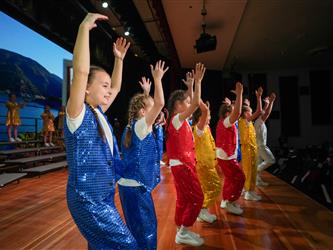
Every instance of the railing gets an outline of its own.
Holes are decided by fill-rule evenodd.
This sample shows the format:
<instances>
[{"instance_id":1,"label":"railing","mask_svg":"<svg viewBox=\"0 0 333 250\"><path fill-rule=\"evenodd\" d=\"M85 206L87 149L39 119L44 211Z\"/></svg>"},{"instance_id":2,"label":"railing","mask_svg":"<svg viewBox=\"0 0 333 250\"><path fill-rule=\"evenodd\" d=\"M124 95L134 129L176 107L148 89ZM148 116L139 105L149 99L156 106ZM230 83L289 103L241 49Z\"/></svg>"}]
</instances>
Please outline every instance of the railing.
<instances>
[{"instance_id":1,"label":"railing","mask_svg":"<svg viewBox=\"0 0 333 250\"><path fill-rule=\"evenodd\" d=\"M38 132L38 121L41 121L41 118L29 117L25 116L21 116L20 119L21 119L21 123L20 128L31 128L29 129L21 129L26 132L34 133L34 139L37 140ZM1 129L0 132L1 135L6 134L8 134L7 133L6 129ZM0 116L0 120L4 119L5 122L7 117L8 116L1 115ZM6 125L6 123L4 122L0 122L0 127L5 127ZM28 123L24 122L24 120L33 121ZM19 132L20 134L20 129ZM2 139L2 136L1 137Z\"/></svg>"}]
</instances>

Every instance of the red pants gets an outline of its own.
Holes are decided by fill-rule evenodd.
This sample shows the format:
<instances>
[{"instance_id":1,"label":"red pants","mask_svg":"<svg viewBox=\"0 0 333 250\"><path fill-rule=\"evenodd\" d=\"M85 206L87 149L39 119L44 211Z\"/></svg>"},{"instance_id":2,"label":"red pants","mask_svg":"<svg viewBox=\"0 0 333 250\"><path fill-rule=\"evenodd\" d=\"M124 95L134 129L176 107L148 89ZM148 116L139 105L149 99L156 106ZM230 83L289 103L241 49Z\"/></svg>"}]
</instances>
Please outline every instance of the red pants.
<instances>
[{"instance_id":1,"label":"red pants","mask_svg":"<svg viewBox=\"0 0 333 250\"><path fill-rule=\"evenodd\" d=\"M223 194L223 200L227 200L231 202L236 200L240 197L244 184L245 180L245 176L239 164L236 159L230 160L224 160L218 159L218 164L220 167L224 175Z\"/></svg>"},{"instance_id":2,"label":"red pants","mask_svg":"<svg viewBox=\"0 0 333 250\"><path fill-rule=\"evenodd\" d=\"M171 171L173 175L174 181L175 186L177 194L176 206L175 217L175 222L178 227L182 225L186 227L192 226L196 220L199 214L203 204L204 196L196 173L195 166L183 165L179 165L171 167Z\"/></svg>"}]
</instances>

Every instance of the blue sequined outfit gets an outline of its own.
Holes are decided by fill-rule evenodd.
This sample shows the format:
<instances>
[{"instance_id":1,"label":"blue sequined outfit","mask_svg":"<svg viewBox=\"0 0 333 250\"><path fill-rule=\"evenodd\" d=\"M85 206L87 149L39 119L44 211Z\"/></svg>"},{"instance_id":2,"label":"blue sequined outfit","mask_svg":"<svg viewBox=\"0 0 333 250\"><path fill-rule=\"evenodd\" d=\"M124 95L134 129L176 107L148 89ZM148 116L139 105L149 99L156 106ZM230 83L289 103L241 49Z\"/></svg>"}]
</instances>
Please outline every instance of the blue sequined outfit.
<instances>
[{"instance_id":1,"label":"blue sequined outfit","mask_svg":"<svg viewBox=\"0 0 333 250\"><path fill-rule=\"evenodd\" d=\"M241 153L241 149L240 138L240 134L238 124L238 119L235 123L235 125L237 129L238 138L237 145L237 161L240 162L242 158Z\"/></svg>"},{"instance_id":2,"label":"blue sequined outfit","mask_svg":"<svg viewBox=\"0 0 333 250\"><path fill-rule=\"evenodd\" d=\"M135 240L121 218L114 204L114 199L116 176L121 172L122 166L120 159L116 141L113 136L114 146L112 156L108 143L103 141L101 137L98 133L97 121L92 111L86 106L83 122L79 128L72 134L69 130L65 121L65 139L69 172L67 187L67 204L73 218L83 236L87 239L89 248L92 249L126 249L130 250L137 249L137 245ZM109 123L111 131L112 129Z\"/></svg>"},{"instance_id":3,"label":"blue sequined outfit","mask_svg":"<svg viewBox=\"0 0 333 250\"><path fill-rule=\"evenodd\" d=\"M123 162L125 166L123 176L127 179L135 180L142 186L136 187L118 185L119 193L126 222L130 230L137 241L140 249L147 249L152 250L157 248L157 222L153 200L151 194L152 191L160 181L160 168L157 142L152 132L150 133L141 141L134 132L135 121L132 124L132 135L131 144L129 148L124 147L122 143ZM128 128L126 128L121 141L124 141L126 132Z\"/></svg>"},{"instance_id":4,"label":"blue sequined outfit","mask_svg":"<svg viewBox=\"0 0 333 250\"><path fill-rule=\"evenodd\" d=\"M153 132L155 136L157 143L158 147L159 159L162 160L164 148L163 147L164 139L164 135L163 126L159 125L154 125L153 130Z\"/></svg>"}]
</instances>

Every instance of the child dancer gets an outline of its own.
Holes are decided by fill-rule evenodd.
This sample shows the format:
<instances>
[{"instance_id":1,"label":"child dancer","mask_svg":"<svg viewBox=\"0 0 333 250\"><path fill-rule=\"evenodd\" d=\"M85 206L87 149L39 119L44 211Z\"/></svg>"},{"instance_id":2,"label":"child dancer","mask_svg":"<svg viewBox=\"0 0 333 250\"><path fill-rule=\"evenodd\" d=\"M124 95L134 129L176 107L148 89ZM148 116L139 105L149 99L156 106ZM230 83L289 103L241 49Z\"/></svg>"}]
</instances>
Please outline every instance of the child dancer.
<instances>
[{"instance_id":1,"label":"child dancer","mask_svg":"<svg viewBox=\"0 0 333 250\"><path fill-rule=\"evenodd\" d=\"M66 112L65 137L69 175L67 187L67 204L72 216L80 231L87 240L89 249L137 249L137 245L135 240L121 218L114 203L116 175L120 173L121 164L116 141L113 135L111 126L103 112L107 110L119 92L121 85L123 59L129 46L125 39L119 37L113 45L113 51L115 58L113 72L111 78L107 72L101 68L90 66L89 41L90 30L97 26L96 21L101 20L107 20L106 16L89 13L80 25L73 53L73 67L74 75Z\"/></svg>"},{"instance_id":2,"label":"child dancer","mask_svg":"<svg viewBox=\"0 0 333 250\"><path fill-rule=\"evenodd\" d=\"M253 201L257 201L261 200L261 196L255 193L256 180L257 174L257 150L255 129L253 125L252 120L258 117L262 111L261 102L261 96L263 91L261 87L256 91L257 103L257 108L256 112L252 115L252 110L250 106L244 105L242 107L242 112L241 117L239 120L239 126L241 143L242 165L246 178L244 187L245 189L244 199Z\"/></svg>"},{"instance_id":3,"label":"child dancer","mask_svg":"<svg viewBox=\"0 0 333 250\"><path fill-rule=\"evenodd\" d=\"M44 111L41 115L41 117L43 121L43 130L44 140L44 144L46 147L53 146L51 147L55 146L52 142L52 137L54 130L55 132L54 121L54 117L52 113L50 112L50 108L47 104L44 109ZM48 140L46 139L49 139L49 142L47 142Z\"/></svg>"},{"instance_id":4,"label":"child dancer","mask_svg":"<svg viewBox=\"0 0 333 250\"><path fill-rule=\"evenodd\" d=\"M235 91L236 99L234 106L230 102L226 102L221 105L219 113L220 118L217 125L216 132L216 155L218 160L218 164L222 171L224 176L223 191L222 195L226 210L230 213L238 215L242 214L243 210L236 202L240 196L244 185L245 177L243 172L237 160L237 145L238 133L235 124L239 117L241 112L243 85L239 82L237 82Z\"/></svg>"},{"instance_id":5,"label":"child dancer","mask_svg":"<svg viewBox=\"0 0 333 250\"><path fill-rule=\"evenodd\" d=\"M200 102L199 108L194 112L192 117L193 125L193 132L195 144L195 152L197 161L196 168L197 173L201 186L202 190L204 194L204 199L203 206L199 214L198 219L206 222L211 223L215 221L217 216L208 212L207 208L214 204L221 191L221 186L220 179L217 172L216 168L217 164L215 148L215 142L210 129L209 124L211 116L210 115L209 104L207 101L207 105L201 101Z\"/></svg>"},{"instance_id":6,"label":"child dancer","mask_svg":"<svg viewBox=\"0 0 333 250\"><path fill-rule=\"evenodd\" d=\"M255 129L256 133L256 140L258 148L258 155L257 178L257 182L256 184L260 186L266 186L269 184L261 179L261 175L262 171L266 169L276 162L274 156L271 151L267 145L267 128L265 124L265 122L268 118L272 110L272 107L274 103L276 97L275 93L271 93L270 97L266 97L264 100L265 104L264 109L263 108L264 113L258 117L254 124Z\"/></svg>"},{"instance_id":7,"label":"child dancer","mask_svg":"<svg viewBox=\"0 0 333 250\"><path fill-rule=\"evenodd\" d=\"M165 117L163 112L161 111L156 119L154 124L153 127L153 133L156 139L158 146L159 157L160 161L160 165L162 166L166 165L165 162L162 161L163 156L163 152L164 144L163 146L164 140L164 132L163 127L165 124ZM139 83L145 95L149 95L151 87L151 83L149 79L144 77L143 76L139 82Z\"/></svg>"},{"instance_id":8,"label":"child dancer","mask_svg":"<svg viewBox=\"0 0 333 250\"><path fill-rule=\"evenodd\" d=\"M7 101L6 106L8 110L7 114L7 118L6 122L8 138L9 142L15 142L15 141L19 142L23 141L18 137L18 128L21 123L19 112L19 111L24 105L25 104L20 104L16 102L16 96L15 94L11 94L9 98L9 101ZM12 136L12 126L14 129L14 139Z\"/></svg>"},{"instance_id":9,"label":"child dancer","mask_svg":"<svg viewBox=\"0 0 333 250\"><path fill-rule=\"evenodd\" d=\"M178 244L188 244L194 246L201 246L205 241L197 234L192 232L187 228L193 225L201 210L203 202L203 195L195 168L195 155L192 130L187 120L197 108L199 104L201 93L201 82L205 72L205 68L203 64L197 63L195 67L195 71L192 71L195 82L195 90L191 104L190 97L182 90L175 90L170 96L168 102L168 112L170 116L168 120L166 147L172 174L174 178L174 182L177 194L175 221L179 229L176 235L175 242Z\"/></svg>"},{"instance_id":10,"label":"child dancer","mask_svg":"<svg viewBox=\"0 0 333 250\"><path fill-rule=\"evenodd\" d=\"M58 128L58 136L61 138L65 137L64 136L64 126L65 110L65 106L61 106L61 109L59 110L58 117L57 130Z\"/></svg>"},{"instance_id":11,"label":"child dancer","mask_svg":"<svg viewBox=\"0 0 333 250\"><path fill-rule=\"evenodd\" d=\"M157 249L157 222L154 205L151 193L160 180L160 161L157 143L152 131L152 127L156 119L164 105L164 98L162 84L162 78L168 68L164 68L164 62L158 61L153 69L151 65L151 72L153 76L155 87L153 100L149 95L143 94L137 94L130 100L128 115L128 124L124 132L122 139L122 149L124 165L125 166L123 176L118 182L119 193L126 223L137 242L140 249Z\"/></svg>"}]
</instances>

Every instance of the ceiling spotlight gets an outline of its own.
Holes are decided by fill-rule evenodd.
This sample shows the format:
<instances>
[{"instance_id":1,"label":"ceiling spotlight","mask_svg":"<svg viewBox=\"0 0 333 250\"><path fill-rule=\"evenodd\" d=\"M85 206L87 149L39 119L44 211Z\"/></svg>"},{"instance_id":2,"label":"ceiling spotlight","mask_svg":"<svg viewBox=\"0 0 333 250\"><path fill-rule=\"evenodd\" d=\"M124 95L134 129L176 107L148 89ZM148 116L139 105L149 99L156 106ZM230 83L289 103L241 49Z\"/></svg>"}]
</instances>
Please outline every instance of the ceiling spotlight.
<instances>
[{"instance_id":1,"label":"ceiling spotlight","mask_svg":"<svg viewBox=\"0 0 333 250\"><path fill-rule=\"evenodd\" d=\"M108 6L108 2L104 1L102 4L103 9L104 8L107 8Z\"/></svg>"},{"instance_id":2,"label":"ceiling spotlight","mask_svg":"<svg viewBox=\"0 0 333 250\"><path fill-rule=\"evenodd\" d=\"M130 34L130 32L129 31L125 31L124 34L125 36L129 36Z\"/></svg>"}]
</instances>

